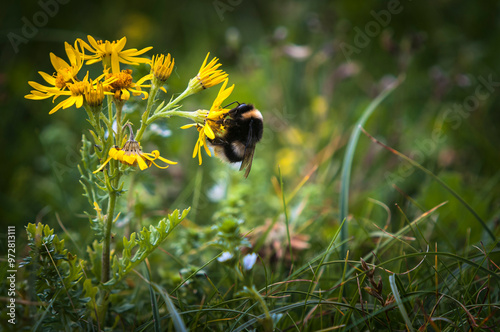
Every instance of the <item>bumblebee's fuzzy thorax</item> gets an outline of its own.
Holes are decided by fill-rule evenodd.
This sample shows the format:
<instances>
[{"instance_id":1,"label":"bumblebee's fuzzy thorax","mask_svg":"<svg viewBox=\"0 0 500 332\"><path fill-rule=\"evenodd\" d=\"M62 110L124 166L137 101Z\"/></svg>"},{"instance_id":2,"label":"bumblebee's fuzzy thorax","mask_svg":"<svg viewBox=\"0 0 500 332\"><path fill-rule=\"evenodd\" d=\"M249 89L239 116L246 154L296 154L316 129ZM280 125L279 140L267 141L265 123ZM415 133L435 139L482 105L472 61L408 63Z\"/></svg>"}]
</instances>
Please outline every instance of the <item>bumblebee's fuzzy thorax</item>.
<instances>
[{"instance_id":1,"label":"bumblebee's fuzzy thorax","mask_svg":"<svg viewBox=\"0 0 500 332\"><path fill-rule=\"evenodd\" d=\"M246 168L245 177L247 177L250 171L256 144L261 140L263 133L263 118L261 112L256 109L250 104L239 104L238 106L230 110L221 117L217 122L221 126L222 130L217 132L216 137L208 140L211 146L213 146L215 154L223 160L231 163L242 162L240 169L241 170Z\"/></svg>"}]
</instances>

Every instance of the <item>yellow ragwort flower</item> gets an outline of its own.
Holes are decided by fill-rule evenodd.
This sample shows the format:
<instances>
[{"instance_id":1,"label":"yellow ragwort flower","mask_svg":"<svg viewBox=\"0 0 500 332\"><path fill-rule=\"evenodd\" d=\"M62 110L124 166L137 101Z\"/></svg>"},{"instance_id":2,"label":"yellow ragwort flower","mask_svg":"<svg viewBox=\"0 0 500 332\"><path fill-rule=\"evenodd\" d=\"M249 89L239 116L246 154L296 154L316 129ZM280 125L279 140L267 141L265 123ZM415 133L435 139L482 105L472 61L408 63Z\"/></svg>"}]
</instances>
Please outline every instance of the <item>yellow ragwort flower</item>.
<instances>
[{"instance_id":1,"label":"yellow ragwort flower","mask_svg":"<svg viewBox=\"0 0 500 332\"><path fill-rule=\"evenodd\" d=\"M217 64L218 58L213 58L207 65L207 61L210 53L208 53L198 73L195 77L191 79L189 83L189 87L192 91L192 93L196 93L200 91L214 86L222 82L227 78L228 74L222 70L218 68L222 65L218 62Z\"/></svg>"},{"instance_id":2,"label":"yellow ragwort flower","mask_svg":"<svg viewBox=\"0 0 500 332\"><path fill-rule=\"evenodd\" d=\"M133 65L137 65L140 63L149 63L149 58L137 57L153 48L151 47L147 47L141 50L134 49L123 50L127 41L125 37L117 41L109 41L95 40L92 36L88 35L87 37L90 45L81 39L78 39L84 49L90 51L94 55L85 55L86 64L93 64L102 61L104 68L110 68L111 66L112 73L120 73L120 62L126 64Z\"/></svg>"},{"instance_id":3,"label":"yellow ragwort flower","mask_svg":"<svg viewBox=\"0 0 500 332\"><path fill-rule=\"evenodd\" d=\"M64 101L62 101L51 110L48 114L52 114L61 108L66 109L74 105L78 108L82 107L84 100L84 93L86 88L90 83L88 80L88 73L83 81L79 81L72 84L68 84L69 91L62 91L60 96L68 96Z\"/></svg>"},{"instance_id":4,"label":"yellow ragwort flower","mask_svg":"<svg viewBox=\"0 0 500 332\"><path fill-rule=\"evenodd\" d=\"M78 81L77 76L78 73L82 67L83 63L83 56L78 49L78 45L75 41L75 47L73 47L65 41L65 48L70 64L69 64L61 58L51 53L50 54L51 62L56 72L52 75L40 71L39 73L42 77L50 86L46 86L33 81L29 81L28 84L35 89L30 92L32 93L25 96L26 99L41 100L52 97L56 97L60 95L62 91L68 90L68 84L72 84L76 81Z\"/></svg>"},{"instance_id":5,"label":"yellow ragwort flower","mask_svg":"<svg viewBox=\"0 0 500 332\"><path fill-rule=\"evenodd\" d=\"M131 94L137 96L142 94L145 96L141 99L148 99L148 92L141 90L142 87L151 87L148 85L143 85L144 82L149 79L147 75L142 78L137 82L133 82L132 74L132 69L127 69L117 73L112 73L106 74L106 78L110 79L114 78L114 81L109 85L105 87L105 91L108 91L113 93L115 99L124 101L129 100Z\"/></svg>"},{"instance_id":6,"label":"yellow ragwort flower","mask_svg":"<svg viewBox=\"0 0 500 332\"><path fill-rule=\"evenodd\" d=\"M175 62L171 55L164 56L163 54L159 54L155 56L154 55L150 63L151 67L151 72L159 81L164 82L168 79L172 72Z\"/></svg>"},{"instance_id":7,"label":"yellow ragwort flower","mask_svg":"<svg viewBox=\"0 0 500 332\"><path fill-rule=\"evenodd\" d=\"M144 153L141 148L140 143L134 140L131 135L131 139L127 141L121 149L116 146L110 149L109 153L109 157L94 173L101 171L108 163L112 159L117 160L122 163L129 166L136 166L138 165L141 170L143 170L149 167L153 164L157 167L163 169L168 168L169 164L177 164L177 163L161 157L158 150L155 150L150 153ZM160 166L153 161L160 160L168 165L165 166Z\"/></svg>"},{"instance_id":8,"label":"yellow ragwort flower","mask_svg":"<svg viewBox=\"0 0 500 332\"><path fill-rule=\"evenodd\" d=\"M100 109L99 106L101 106L103 102L105 93L104 90L103 85L100 81L99 83L98 81L96 85L93 84L92 80L90 80L90 84L86 85L84 90L84 94L85 100L90 107L94 109Z\"/></svg>"},{"instance_id":9,"label":"yellow ragwort flower","mask_svg":"<svg viewBox=\"0 0 500 332\"><path fill-rule=\"evenodd\" d=\"M56 69L57 75L55 78L55 86L60 88L64 88L65 83L72 83L73 80L75 80L78 73L83 65L84 55L78 48L78 44L76 41L74 47L73 47L65 41L65 47L66 53L70 61L70 65L67 62L51 53L50 54L51 62L55 69Z\"/></svg>"},{"instance_id":10,"label":"yellow ragwort flower","mask_svg":"<svg viewBox=\"0 0 500 332\"><path fill-rule=\"evenodd\" d=\"M193 152L193 159L198 155L199 165L203 164L202 163L201 148L203 147L208 155L211 156L210 150L208 149L207 142L207 137L212 140L224 130L223 121L224 116L230 110L221 107L224 100L227 99L234 89L234 84L230 87L226 89L228 79L226 79L221 87L221 88L209 111L205 110L198 110L197 113L201 115L204 119L202 123L189 124L181 127L182 129L186 129L195 126L200 133Z\"/></svg>"},{"instance_id":11,"label":"yellow ragwort flower","mask_svg":"<svg viewBox=\"0 0 500 332\"><path fill-rule=\"evenodd\" d=\"M141 82L150 81L154 86L158 87L167 94L167 90L162 86L164 84L171 74L174 66L174 60L169 53L166 57L162 54L157 54L159 55L154 56L150 62L151 69L149 74L145 76L141 79Z\"/></svg>"},{"instance_id":12,"label":"yellow ragwort flower","mask_svg":"<svg viewBox=\"0 0 500 332\"><path fill-rule=\"evenodd\" d=\"M66 109L74 105L78 108L82 107L86 90L90 89L89 85L93 88L103 76L98 77L96 81L89 80L88 72L82 81L75 81L72 83L67 83L66 86L67 90L59 90L55 88L50 88L40 85L40 90L32 90L30 95L24 97L28 99L44 99L53 96L53 103L59 97L67 97L66 99L60 102L48 113L52 114L62 108ZM115 78L110 78L100 83L105 87L109 85ZM111 94L110 92L104 92L104 94ZM36 85L32 85L33 87L37 87Z\"/></svg>"}]
</instances>

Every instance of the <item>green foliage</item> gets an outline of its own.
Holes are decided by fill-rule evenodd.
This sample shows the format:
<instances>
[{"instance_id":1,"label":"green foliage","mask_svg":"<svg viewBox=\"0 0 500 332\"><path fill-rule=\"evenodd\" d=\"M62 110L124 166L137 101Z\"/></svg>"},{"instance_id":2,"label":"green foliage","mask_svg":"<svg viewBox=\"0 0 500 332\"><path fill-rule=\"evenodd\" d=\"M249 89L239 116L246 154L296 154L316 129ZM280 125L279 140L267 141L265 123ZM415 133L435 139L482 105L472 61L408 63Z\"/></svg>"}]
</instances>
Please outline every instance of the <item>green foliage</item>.
<instances>
[{"instance_id":1,"label":"green foliage","mask_svg":"<svg viewBox=\"0 0 500 332\"><path fill-rule=\"evenodd\" d=\"M19 266L27 268L35 277L35 284L33 290L36 295L36 299L42 303L40 307L41 315L35 326L41 326L45 330L59 331L68 327L72 329L85 327L84 321L88 314L85 306L91 298L84 295L82 286L85 261L79 259L65 248L64 241L60 239L48 225L30 223L26 228L28 236L28 245L31 249L29 254Z\"/></svg>"},{"instance_id":2,"label":"green foliage","mask_svg":"<svg viewBox=\"0 0 500 332\"><path fill-rule=\"evenodd\" d=\"M147 258L158 246L162 244L179 223L186 217L190 209L184 209L180 215L178 210L174 210L171 214L159 221L157 226L150 225L149 230L145 227L138 233L132 233L129 239L123 237L123 250L120 257L114 254L112 266L112 279L105 283L105 286L113 286L129 273L133 269Z\"/></svg>"},{"instance_id":3,"label":"green foliage","mask_svg":"<svg viewBox=\"0 0 500 332\"><path fill-rule=\"evenodd\" d=\"M500 222L499 134L500 110L499 43L496 35L498 3L490 2L399 1L400 11L375 33L371 29L384 20L392 2L311 1L190 1L177 6L165 1L149 6L112 0L91 15L64 15L82 10L78 1L60 5L58 13L14 54L6 43L4 58L6 92L0 96L5 110L0 126L4 151L2 186L2 218L20 226L36 217L49 225L64 225L65 239L47 226L28 226L30 251L24 268L18 271L16 303L19 330L256 331L495 331L500 324ZM180 163L166 170L136 171L112 160L124 177L107 188L101 172L93 174L113 141L113 109L103 107L110 119L91 131L83 110L72 107L47 116L51 99L27 104L22 97L29 92L28 80L40 80L37 70L52 73L48 52L63 56L63 41L81 37L83 31L112 41L127 35L127 48L153 46L158 51L172 52L177 64L168 84L168 97L160 91L150 110L155 115L186 85L185 73L195 74L206 51L219 58L236 88L230 101L251 102L264 114L264 137L257 146L250 176L246 179L228 166L204 155L202 167L191 157L196 138L193 132L176 130L187 122L158 120L159 129L144 132L144 152L156 149ZM18 13L40 13L38 2L9 2L4 19L5 32L20 26ZM123 109L122 122L145 123L144 101L131 97ZM211 104L217 92L209 88L186 101L185 111ZM103 241L109 230L111 280L102 285ZM376 98L401 76L406 78L385 99ZM118 197L112 218L108 219L108 190ZM193 207L182 223L167 213ZM242 260L255 252L257 262L247 271ZM388 149L373 141L356 126L362 122L365 130ZM18 252L24 252L25 238L18 236ZM137 71L146 75L150 67L141 64ZM347 44L357 49L347 57L345 50ZM145 274L139 263L150 264ZM0 293L6 294L5 284L0 284ZM494 81L489 88L480 82Z\"/></svg>"},{"instance_id":4,"label":"green foliage","mask_svg":"<svg viewBox=\"0 0 500 332\"><path fill-rule=\"evenodd\" d=\"M251 245L246 238L241 236L241 226L243 222L234 218L226 217L220 221L212 227L216 232L217 239L213 243L221 249L225 251L231 252L235 250L238 250L243 247L248 247Z\"/></svg>"},{"instance_id":5,"label":"green foliage","mask_svg":"<svg viewBox=\"0 0 500 332\"><path fill-rule=\"evenodd\" d=\"M95 326L108 305L102 303L102 289L98 282L101 272L101 266L102 244L95 240L87 250L89 258L88 263L71 254L65 247L64 241L59 238L49 226L40 224L28 224L27 230L30 252L21 265L26 268L36 281L33 291L41 305L35 316L38 320L35 326L54 331L63 329L67 326L73 329L86 329L90 321L96 321ZM117 292L124 287L122 280L135 268L156 250L188 214L189 208L181 212L176 210L158 222L157 226L150 225L149 229L144 227L140 232L131 234L129 239L123 237L123 249L119 256L114 254L112 267L113 278L104 285L106 290L116 289ZM130 312L137 306L127 301L122 297L112 293L109 297L109 303L113 304L112 312L121 316L125 320L131 319Z\"/></svg>"},{"instance_id":6,"label":"green foliage","mask_svg":"<svg viewBox=\"0 0 500 332\"><path fill-rule=\"evenodd\" d=\"M82 134L82 146L80 150L81 162L78 167L81 177L80 182L83 188L84 192L83 196L87 198L90 206L91 206L95 209L102 205L102 203L107 197L107 195L98 193L103 191L104 188L97 186L98 180L93 171L96 167L96 153L92 153L92 143ZM86 212L90 223L90 227L94 232L96 237L100 240L102 240L104 236L104 221L101 213L97 213L94 218L90 213ZM96 136L93 140L97 141ZM102 147L97 147L95 148L99 149Z\"/></svg>"}]
</instances>

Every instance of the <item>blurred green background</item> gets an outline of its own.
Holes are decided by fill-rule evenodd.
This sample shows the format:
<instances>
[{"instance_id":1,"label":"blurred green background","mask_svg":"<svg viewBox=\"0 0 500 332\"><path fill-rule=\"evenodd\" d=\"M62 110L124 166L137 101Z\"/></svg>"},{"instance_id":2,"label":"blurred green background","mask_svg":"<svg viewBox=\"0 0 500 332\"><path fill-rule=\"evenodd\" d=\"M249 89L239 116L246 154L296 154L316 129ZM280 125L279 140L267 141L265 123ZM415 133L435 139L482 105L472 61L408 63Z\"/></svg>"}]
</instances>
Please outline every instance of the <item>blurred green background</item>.
<instances>
[{"instance_id":1,"label":"blurred green background","mask_svg":"<svg viewBox=\"0 0 500 332\"><path fill-rule=\"evenodd\" d=\"M137 214L194 206L190 218L198 224L208 225L221 200L227 205L232 194L248 201L249 227L261 225L280 208L280 199L272 185L280 164L287 194L317 165L308 182L299 192L298 197L307 197L303 221L316 221L310 231L337 224L339 172L347 139L362 111L389 82L401 75L406 79L375 112L366 125L368 131L386 144L414 158L443 179L471 204L492 229L497 228L500 206L499 100L500 3L496 1L299 1L261 1L239 0L201 1L149 1L127 2L112 0L103 2L9 1L0 13L2 40L0 59L0 126L2 153L0 185L1 225L25 225L29 222L42 221L57 229L57 217L68 229L88 231L88 220L82 211L92 211L82 193L77 167L82 133L87 134L89 127L84 110L72 108L48 115L53 105L49 100L39 102L23 99L31 91L27 81L43 82L37 71L53 72L49 57L50 51L65 59L64 44L91 35L98 39L116 40L126 35L128 48L154 47L148 54L172 53L176 66L168 84L169 96L183 91L190 77L194 76L207 52L218 57L235 88L231 98L240 102L253 103L263 112L266 134L256 150L253 168L248 180L214 158L205 157L202 167L191 156L196 138L196 132L178 129L188 121L177 119L159 124L161 129L171 129L170 137L152 133L143 144L147 151L158 147L164 157L180 162L166 171L155 169L138 174L144 189L131 194L144 203L144 210ZM361 135L352 171L350 212L359 223L365 218L385 220L386 216L366 200L372 198L382 202L393 211L395 202L404 206L407 200L392 184L428 209L444 201L450 201L441 211L444 232L462 234L469 227L476 240L482 236L480 225L461 205L420 171L413 169ZM187 99L183 110L208 109L218 90L218 86ZM39 24L35 32L26 22ZM129 116L139 124L134 113Z\"/></svg>"}]
</instances>

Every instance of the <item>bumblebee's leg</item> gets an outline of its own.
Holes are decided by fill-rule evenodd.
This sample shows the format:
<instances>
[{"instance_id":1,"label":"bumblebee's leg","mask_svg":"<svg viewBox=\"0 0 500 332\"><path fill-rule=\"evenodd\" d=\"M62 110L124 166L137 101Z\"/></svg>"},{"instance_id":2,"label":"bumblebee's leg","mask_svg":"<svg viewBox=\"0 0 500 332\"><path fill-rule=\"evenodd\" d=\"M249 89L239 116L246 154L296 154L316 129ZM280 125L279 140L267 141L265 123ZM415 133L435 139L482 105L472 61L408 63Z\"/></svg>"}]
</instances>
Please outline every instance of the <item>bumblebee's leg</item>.
<instances>
[{"instance_id":1,"label":"bumblebee's leg","mask_svg":"<svg viewBox=\"0 0 500 332\"><path fill-rule=\"evenodd\" d=\"M227 142L220 138L217 137L213 139L209 139L207 140L211 143L209 144L221 146L227 144Z\"/></svg>"}]
</instances>

